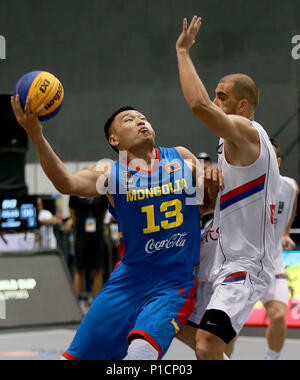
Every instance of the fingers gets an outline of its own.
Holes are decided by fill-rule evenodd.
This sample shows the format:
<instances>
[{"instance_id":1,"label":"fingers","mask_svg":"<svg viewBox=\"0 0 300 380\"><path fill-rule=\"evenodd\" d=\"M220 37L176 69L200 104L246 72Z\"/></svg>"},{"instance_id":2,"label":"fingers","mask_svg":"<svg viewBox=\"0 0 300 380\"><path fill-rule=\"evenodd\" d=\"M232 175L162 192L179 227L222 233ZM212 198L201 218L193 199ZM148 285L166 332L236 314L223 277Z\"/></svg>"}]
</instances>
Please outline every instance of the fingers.
<instances>
[{"instance_id":1,"label":"fingers","mask_svg":"<svg viewBox=\"0 0 300 380\"><path fill-rule=\"evenodd\" d=\"M28 96L26 99L25 107L24 111L27 115L30 114L30 110L31 100Z\"/></svg>"},{"instance_id":2,"label":"fingers","mask_svg":"<svg viewBox=\"0 0 300 380\"><path fill-rule=\"evenodd\" d=\"M35 115L38 116L39 116L39 114L46 108L44 107L46 106L42 105L36 110Z\"/></svg>"},{"instance_id":3,"label":"fingers","mask_svg":"<svg viewBox=\"0 0 300 380\"><path fill-rule=\"evenodd\" d=\"M218 187L222 190L224 189L224 185L223 178L221 171L214 167L210 167L206 169L205 174L205 182L213 185Z\"/></svg>"},{"instance_id":4,"label":"fingers","mask_svg":"<svg viewBox=\"0 0 300 380\"><path fill-rule=\"evenodd\" d=\"M219 176L218 181L219 179L219 187L221 190L225 190L223 189L225 188L223 176L221 171L218 171Z\"/></svg>"},{"instance_id":5,"label":"fingers","mask_svg":"<svg viewBox=\"0 0 300 380\"><path fill-rule=\"evenodd\" d=\"M183 32L186 33L187 33L188 27L188 23L186 18L184 18L183 23Z\"/></svg>"},{"instance_id":6,"label":"fingers","mask_svg":"<svg viewBox=\"0 0 300 380\"><path fill-rule=\"evenodd\" d=\"M296 245L294 241L290 238L286 238L284 239L283 237L282 242L282 244L283 250L288 251L290 251L296 248Z\"/></svg>"},{"instance_id":7,"label":"fingers","mask_svg":"<svg viewBox=\"0 0 300 380\"><path fill-rule=\"evenodd\" d=\"M291 239L290 241L288 241L286 248L287 251L291 251L295 249L296 245L295 244Z\"/></svg>"},{"instance_id":8,"label":"fingers","mask_svg":"<svg viewBox=\"0 0 300 380\"><path fill-rule=\"evenodd\" d=\"M188 33L195 36L197 35L202 24L202 18L197 16L194 16L188 29Z\"/></svg>"},{"instance_id":9,"label":"fingers","mask_svg":"<svg viewBox=\"0 0 300 380\"><path fill-rule=\"evenodd\" d=\"M11 96L11 106L12 104L13 111L17 119L19 116L19 118L23 116L24 113L20 103L20 96L18 95L15 97Z\"/></svg>"},{"instance_id":10,"label":"fingers","mask_svg":"<svg viewBox=\"0 0 300 380\"><path fill-rule=\"evenodd\" d=\"M31 100L28 96L25 104L24 111L23 109L20 101L20 97L21 96L17 95L11 97L11 103L14 114L17 121L26 131L30 129L32 129L32 125L34 125L38 120L39 115L42 110L44 109L44 105L41 105L36 111L32 112L31 109Z\"/></svg>"}]
</instances>

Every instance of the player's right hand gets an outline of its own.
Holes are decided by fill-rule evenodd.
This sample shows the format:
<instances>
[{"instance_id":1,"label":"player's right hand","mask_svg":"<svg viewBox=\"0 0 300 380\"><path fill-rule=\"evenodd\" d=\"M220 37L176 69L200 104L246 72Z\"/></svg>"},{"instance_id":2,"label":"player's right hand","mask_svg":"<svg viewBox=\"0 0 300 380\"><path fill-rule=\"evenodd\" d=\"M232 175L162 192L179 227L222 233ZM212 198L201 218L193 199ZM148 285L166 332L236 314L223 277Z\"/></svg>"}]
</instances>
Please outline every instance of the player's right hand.
<instances>
[{"instance_id":1,"label":"player's right hand","mask_svg":"<svg viewBox=\"0 0 300 380\"><path fill-rule=\"evenodd\" d=\"M176 46L177 51L189 51L194 44L195 43L195 39L200 29L202 24L202 20L201 17L194 16L189 26L186 18L183 21L183 30L177 41Z\"/></svg>"},{"instance_id":2,"label":"player's right hand","mask_svg":"<svg viewBox=\"0 0 300 380\"><path fill-rule=\"evenodd\" d=\"M42 125L38 117L39 113L41 112L44 107L43 105L36 110L35 112L31 113L30 110L31 99L28 97L26 101L25 109L24 112L20 103L20 96L18 95L15 97L11 96L11 103L13 111L17 121L23 128L31 137L42 133Z\"/></svg>"},{"instance_id":3,"label":"player's right hand","mask_svg":"<svg viewBox=\"0 0 300 380\"><path fill-rule=\"evenodd\" d=\"M283 235L281 238L281 242L283 249L283 250L287 251L291 251L295 249L296 248L296 244L295 243L291 238L289 235Z\"/></svg>"}]
</instances>

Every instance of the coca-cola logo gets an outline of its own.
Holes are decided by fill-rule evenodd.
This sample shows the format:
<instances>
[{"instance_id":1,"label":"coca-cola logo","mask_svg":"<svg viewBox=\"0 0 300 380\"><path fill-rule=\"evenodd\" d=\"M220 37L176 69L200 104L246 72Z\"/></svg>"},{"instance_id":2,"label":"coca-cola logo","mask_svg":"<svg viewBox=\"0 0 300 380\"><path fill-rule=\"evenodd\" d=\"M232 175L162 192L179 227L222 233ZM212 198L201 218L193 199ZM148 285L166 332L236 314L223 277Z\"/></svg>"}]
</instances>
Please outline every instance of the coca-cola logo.
<instances>
[{"instance_id":1,"label":"coca-cola logo","mask_svg":"<svg viewBox=\"0 0 300 380\"><path fill-rule=\"evenodd\" d=\"M171 238L164 240L159 241L155 241L155 239L150 239L147 243L145 247L145 251L149 254L165 249L169 249L177 247L184 247L187 241L186 237L189 233L176 233L178 234L174 234Z\"/></svg>"}]
</instances>

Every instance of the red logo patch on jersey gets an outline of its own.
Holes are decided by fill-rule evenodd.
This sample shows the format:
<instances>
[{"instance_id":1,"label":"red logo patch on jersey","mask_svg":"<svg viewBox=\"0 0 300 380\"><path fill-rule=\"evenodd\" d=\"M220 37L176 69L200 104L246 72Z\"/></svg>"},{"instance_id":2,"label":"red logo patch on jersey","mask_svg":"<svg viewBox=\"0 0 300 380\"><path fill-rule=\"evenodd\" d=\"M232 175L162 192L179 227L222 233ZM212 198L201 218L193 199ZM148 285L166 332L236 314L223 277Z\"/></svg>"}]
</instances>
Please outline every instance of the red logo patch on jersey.
<instances>
[{"instance_id":1,"label":"red logo patch on jersey","mask_svg":"<svg viewBox=\"0 0 300 380\"><path fill-rule=\"evenodd\" d=\"M186 288L184 287L182 287L177 294L180 296L184 296L186 292Z\"/></svg>"},{"instance_id":2,"label":"red logo patch on jersey","mask_svg":"<svg viewBox=\"0 0 300 380\"><path fill-rule=\"evenodd\" d=\"M168 174L170 174L177 171L182 169L180 164L178 164L180 163L176 161L174 162L173 162L169 164L165 165L165 170L166 170Z\"/></svg>"}]
</instances>

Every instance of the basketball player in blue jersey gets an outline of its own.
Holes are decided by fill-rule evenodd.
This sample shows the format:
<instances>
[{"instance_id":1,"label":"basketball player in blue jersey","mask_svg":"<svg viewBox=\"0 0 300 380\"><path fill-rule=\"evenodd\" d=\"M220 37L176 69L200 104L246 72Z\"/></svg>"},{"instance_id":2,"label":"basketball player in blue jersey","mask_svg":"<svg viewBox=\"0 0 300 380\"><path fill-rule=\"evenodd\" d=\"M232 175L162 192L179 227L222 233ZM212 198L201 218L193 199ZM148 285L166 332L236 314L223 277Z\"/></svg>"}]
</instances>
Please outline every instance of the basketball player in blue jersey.
<instances>
[{"instance_id":1,"label":"basketball player in blue jersey","mask_svg":"<svg viewBox=\"0 0 300 380\"><path fill-rule=\"evenodd\" d=\"M77 195L85 197L97 197L99 193L106 192L109 200L112 212L118 221L122 235L123 258L94 302L79 328L71 346L62 356L67 360L121 360L127 355L129 360L155 360L163 357L176 334L182 329L193 310L196 301L195 296L198 281L193 274L193 268L199 264L200 236L200 215L198 205L190 199L193 194L193 182L197 182L196 173L197 160L186 148L155 148L155 132L146 117L132 107L121 108L110 117L105 125L105 132L110 145L114 150L126 152L128 159L87 169L70 175L43 135L42 126L38 118L38 112L30 114L30 99L28 99L23 113L18 97L12 99L12 106L17 120L29 135L37 149L42 167L58 191L64 194ZM209 200L205 206L210 208L222 179L214 168L207 176L207 195ZM184 164L186 159L193 161L191 166ZM105 190L106 186L110 188L110 192Z\"/></svg>"}]
</instances>

